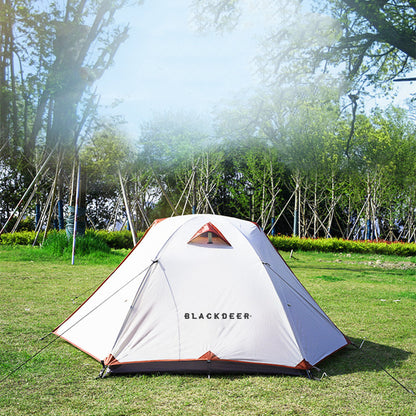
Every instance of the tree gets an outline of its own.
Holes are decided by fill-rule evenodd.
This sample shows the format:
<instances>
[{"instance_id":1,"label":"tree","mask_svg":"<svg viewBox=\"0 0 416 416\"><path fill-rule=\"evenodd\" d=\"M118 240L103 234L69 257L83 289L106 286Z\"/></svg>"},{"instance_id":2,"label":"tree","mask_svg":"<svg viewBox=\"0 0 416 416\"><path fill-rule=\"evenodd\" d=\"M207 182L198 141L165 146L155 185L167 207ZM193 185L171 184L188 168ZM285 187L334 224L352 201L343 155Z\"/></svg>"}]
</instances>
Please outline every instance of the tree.
<instances>
[{"instance_id":1,"label":"tree","mask_svg":"<svg viewBox=\"0 0 416 416\"><path fill-rule=\"evenodd\" d=\"M235 148L240 149L242 143L249 144L254 150L245 149L237 160L243 160L255 150L258 156L251 165L256 171L239 168L244 175L243 182L248 180L257 191L255 201L264 200L263 195L264 183L263 176L265 171L271 188L279 182L270 172L291 172L281 186L285 191L286 201L290 200L291 216L296 218L290 223L295 232L304 235L328 235L342 188L340 169L342 162L342 150L344 146L344 138L335 133L339 128L339 111L337 90L330 85L299 85L295 88L281 86L262 90L256 97L252 97L245 106L233 104L219 119L222 134L234 143ZM262 169L273 153L277 159L272 163L273 169ZM273 206L280 211L287 204L280 205L276 199ZM259 215L262 221L266 223L264 215ZM278 160L286 169L279 168ZM265 211L256 207L261 214ZM326 207L323 201L329 201ZM311 233L310 224L314 225Z\"/></svg>"},{"instance_id":2,"label":"tree","mask_svg":"<svg viewBox=\"0 0 416 416\"><path fill-rule=\"evenodd\" d=\"M280 7L280 13L276 13L276 28L269 33L264 43L265 51L261 60L261 67L268 75L281 71L280 82L294 72L304 79L306 72L309 76L318 70L328 72L329 65L344 70L348 78L357 81L355 88L362 83L384 85L398 75L407 73L416 67L416 5L414 1L379 0L375 1L363 0L315 0L313 10L309 10L302 0L288 2L263 2L261 6L272 7ZM201 26L205 29L209 27L219 29L224 27L224 20L235 26L242 12L242 2L233 0L213 0L209 1L195 0L193 4L196 15L202 21ZM350 90L351 84L345 88Z\"/></svg>"},{"instance_id":3,"label":"tree","mask_svg":"<svg viewBox=\"0 0 416 416\"><path fill-rule=\"evenodd\" d=\"M69 187L63 183L70 174L72 158L76 158L84 135L89 126L89 122L96 111L97 99L92 88L95 81L100 78L111 63L120 45L127 38L128 26L120 27L114 21L115 13L127 4L129 0L72 0L46 3L33 0L18 1L2 0L0 4L0 150L10 169L23 173L23 191L38 173L38 168L52 151L54 156L46 168L55 173L55 177L48 181L47 189L42 193L53 195ZM51 213L56 201L49 201Z\"/></svg>"},{"instance_id":4,"label":"tree","mask_svg":"<svg viewBox=\"0 0 416 416\"><path fill-rule=\"evenodd\" d=\"M179 213L175 206L195 169L200 156L212 143L212 138L208 133L208 129L202 119L193 114L171 113L158 114L150 121L143 124L141 135L139 139L139 160L151 170L160 192L163 196L158 203L159 216L171 215L172 212Z\"/></svg>"},{"instance_id":5,"label":"tree","mask_svg":"<svg viewBox=\"0 0 416 416\"><path fill-rule=\"evenodd\" d=\"M340 37L322 57L336 63L344 59L347 64L346 70L349 78L354 78L371 83L385 83L400 74L404 74L415 68L416 52L416 5L414 1L379 0L375 1L349 0L328 0L326 9L338 22L342 33Z\"/></svg>"},{"instance_id":6,"label":"tree","mask_svg":"<svg viewBox=\"0 0 416 416\"><path fill-rule=\"evenodd\" d=\"M86 197L87 212L90 219L95 226L99 228L107 228L114 213L121 193L118 175L119 170L126 171L134 158L134 154L132 150L132 146L116 124L112 122L105 122L101 120L91 138L82 148L80 156L86 181L87 194Z\"/></svg>"}]
</instances>

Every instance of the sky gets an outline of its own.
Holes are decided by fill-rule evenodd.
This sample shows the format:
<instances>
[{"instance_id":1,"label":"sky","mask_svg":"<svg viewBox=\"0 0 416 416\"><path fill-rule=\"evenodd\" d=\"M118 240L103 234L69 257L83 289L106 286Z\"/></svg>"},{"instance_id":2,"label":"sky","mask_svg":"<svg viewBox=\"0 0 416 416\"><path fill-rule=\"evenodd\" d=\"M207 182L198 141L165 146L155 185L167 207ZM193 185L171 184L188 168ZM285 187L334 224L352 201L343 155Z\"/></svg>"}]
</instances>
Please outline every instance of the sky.
<instances>
[{"instance_id":1,"label":"sky","mask_svg":"<svg viewBox=\"0 0 416 416\"><path fill-rule=\"evenodd\" d=\"M208 119L214 106L231 98L242 91L248 91L255 88L257 79L253 60L257 50L257 39L266 32L273 17L261 15L261 5L248 13L249 19L243 19L237 29L230 33L201 35L192 28L191 21L190 0L145 0L144 5L131 7L121 11L116 15L118 23L130 25L130 35L126 42L121 45L112 65L97 83L97 91L101 96L102 114L120 114L127 120L127 130L133 135L138 136L141 124L152 119L157 114L168 112L181 112L198 114ZM400 91L398 101L400 102L409 97L411 92L416 92L415 83L396 83ZM112 107L115 102L119 103L117 107Z\"/></svg>"},{"instance_id":2,"label":"sky","mask_svg":"<svg viewBox=\"0 0 416 416\"><path fill-rule=\"evenodd\" d=\"M115 102L122 100L116 109L105 110L123 115L129 123L129 129L135 131L141 123L151 119L153 115L167 111L196 113L202 115L209 114L216 103L229 98L241 90L253 87L256 82L255 69L253 63L256 47L254 36L256 29L247 25L231 33L202 35L193 30L190 23L191 14L188 0L165 1L161 0L147 0L143 5L128 9L119 15L118 21L130 23L130 37L120 48L114 60L114 64L97 83L102 105L108 106Z\"/></svg>"}]
</instances>

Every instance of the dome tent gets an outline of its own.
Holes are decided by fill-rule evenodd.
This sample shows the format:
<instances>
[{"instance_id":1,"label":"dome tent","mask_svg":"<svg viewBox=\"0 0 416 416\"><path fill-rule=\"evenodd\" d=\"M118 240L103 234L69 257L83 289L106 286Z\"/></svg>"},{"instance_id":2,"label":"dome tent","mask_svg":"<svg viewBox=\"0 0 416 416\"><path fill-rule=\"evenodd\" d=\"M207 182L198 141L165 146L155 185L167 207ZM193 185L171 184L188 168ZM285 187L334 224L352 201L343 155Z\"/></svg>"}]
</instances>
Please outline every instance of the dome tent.
<instances>
[{"instance_id":1,"label":"dome tent","mask_svg":"<svg viewBox=\"0 0 416 416\"><path fill-rule=\"evenodd\" d=\"M302 285L278 253L262 230L254 223L233 218L213 215L186 215L155 221L142 239L118 267L74 313L53 332L104 364L105 374L114 373L174 372L179 373L228 373L303 374L326 357L348 344L348 340L321 309Z\"/></svg>"}]
</instances>

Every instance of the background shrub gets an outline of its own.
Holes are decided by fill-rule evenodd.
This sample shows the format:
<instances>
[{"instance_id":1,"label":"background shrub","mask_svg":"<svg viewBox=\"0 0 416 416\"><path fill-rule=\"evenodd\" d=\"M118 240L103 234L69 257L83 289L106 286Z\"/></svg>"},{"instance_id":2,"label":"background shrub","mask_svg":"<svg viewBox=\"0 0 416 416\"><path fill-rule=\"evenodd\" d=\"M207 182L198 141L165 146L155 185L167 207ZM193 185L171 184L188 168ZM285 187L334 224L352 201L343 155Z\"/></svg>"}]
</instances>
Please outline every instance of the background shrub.
<instances>
[{"instance_id":1,"label":"background shrub","mask_svg":"<svg viewBox=\"0 0 416 416\"><path fill-rule=\"evenodd\" d=\"M20 231L22 232L9 233L5 233L0 236L0 245L32 245L36 235L35 231ZM43 237L43 233L40 233L39 237L40 241Z\"/></svg>"},{"instance_id":2,"label":"background shrub","mask_svg":"<svg viewBox=\"0 0 416 416\"><path fill-rule=\"evenodd\" d=\"M132 239L131 232L126 230L121 231L111 232L101 230L94 232L99 236L105 241L110 248L115 249L126 249L133 248L133 243ZM144 232L139 232L137 235L138 240L143 236Z\"/></svg>"},{"instance_id":3,"label":"background shrub","mask_svg":"<svg viewBox=\"0 0 416 416\"><path fill-rule=\"evenodd\" d=\"M77 237L75 249L77 256L87 256L93 253L109 253L111 249L101 237L92 231L87 231L85 236ZM71 238L69 240L64 230L59 232L53 231L48 236L42 248L48 252L55 256L71 256L72 252L72 246L73 242Z\"/></svg>"},{"instance_id":4,"label":"background shrub","mask_svg":"<svg viewBox=\"0 0 416 416\"><path fill-rule=\"evenodd\" d=\"M412 243L377 241L356 241L333 238L325 239L313 239L283 236L269 237L273 245L280 251L308 251L331 252L382 254L404 256L416 256L416 244ZM114 232L87 230L85 237L81 238L77 238L77 254L83 255L87 255L95 251L105 253L112 249L120 250L133 248L131 233L127 230ZM61 232L51 231L43 246L52 253L56 255L61 255L67 250L71 253L72 247L72 241L67 240L65 232ZM11 234L7 233L0 236L0 245L31 245L36 235L34 231L24 231ZM138 241L145 233L139 232L137 237ZM37 240L42 242L43 236L41 232Z\"/></svg>"},{"instance_id":5,"label":"background shrub","mask_svg":"<svg viewBox=\"0 0 416 416\"><path fill-rule=\"evenodd\" d=\"M334 238L322 239L311 239L295 237L279 236L269 238L276 249L283 251L308 251L331 252L357 253L382 254L404 256L416 256L416 243L410 243L396 242L392 243L383 241L364 241L346 240Z\"/></svg>"}]
</instances>

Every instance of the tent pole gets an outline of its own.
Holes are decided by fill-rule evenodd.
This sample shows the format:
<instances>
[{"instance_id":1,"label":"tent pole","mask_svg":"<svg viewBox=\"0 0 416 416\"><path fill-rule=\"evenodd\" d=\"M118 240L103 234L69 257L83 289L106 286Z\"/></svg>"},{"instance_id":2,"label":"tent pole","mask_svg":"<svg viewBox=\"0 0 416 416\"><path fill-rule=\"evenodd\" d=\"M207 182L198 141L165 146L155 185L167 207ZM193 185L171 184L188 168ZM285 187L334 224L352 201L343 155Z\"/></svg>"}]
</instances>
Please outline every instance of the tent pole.
<instances>
[{"instance_id":1,"label":"tent pole","mask_svg":"<svg viewBox=\"0 0 416 416\"><path fill-rule=\"evenodd\" d=\"M81 171L80 173L81 168L79 160L78 161L77 184L75 202L74 222L73 233L72 255L71 264L74 265L75 257L76 233L77 231L77 225L78 207L79 203L80 185L80 181Z\"/></svg>"}]
</instances>

